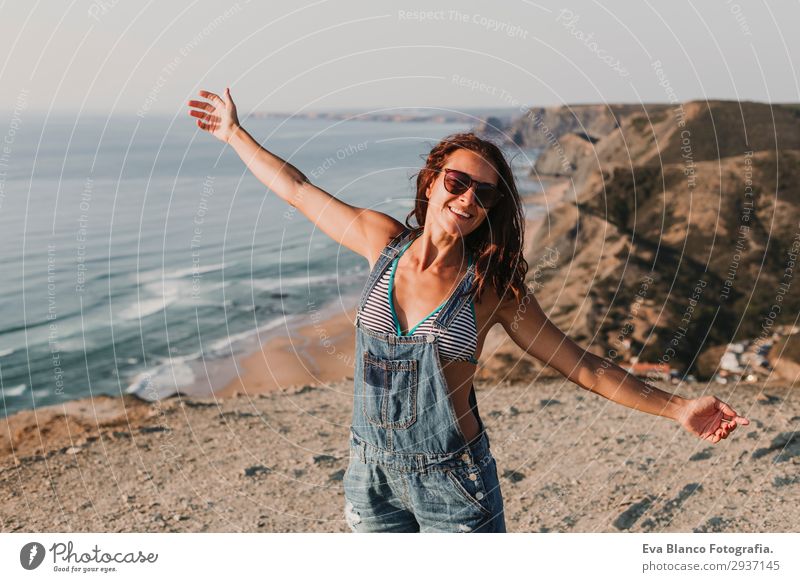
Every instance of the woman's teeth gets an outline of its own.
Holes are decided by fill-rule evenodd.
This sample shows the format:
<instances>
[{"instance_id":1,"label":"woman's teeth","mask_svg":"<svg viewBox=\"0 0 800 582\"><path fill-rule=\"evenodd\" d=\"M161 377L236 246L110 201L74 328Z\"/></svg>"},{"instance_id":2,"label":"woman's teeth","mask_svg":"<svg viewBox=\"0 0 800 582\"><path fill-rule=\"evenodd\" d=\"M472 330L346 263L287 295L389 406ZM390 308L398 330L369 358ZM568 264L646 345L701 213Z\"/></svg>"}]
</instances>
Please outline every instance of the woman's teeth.
<instances>
[{"instance_id":1,"label":"woman's teeth","mask_svg":"<svg viewBox=\"0 0 800 582\"><path fill-rule=\"evenodd\" d=\"M450 212L454 214L457 216L462 219L468 219L472 216L467 213L463 213L460 211L456 209L451 206L452 207L447 207L452 211Z\"/></svg>"}]
</instances>

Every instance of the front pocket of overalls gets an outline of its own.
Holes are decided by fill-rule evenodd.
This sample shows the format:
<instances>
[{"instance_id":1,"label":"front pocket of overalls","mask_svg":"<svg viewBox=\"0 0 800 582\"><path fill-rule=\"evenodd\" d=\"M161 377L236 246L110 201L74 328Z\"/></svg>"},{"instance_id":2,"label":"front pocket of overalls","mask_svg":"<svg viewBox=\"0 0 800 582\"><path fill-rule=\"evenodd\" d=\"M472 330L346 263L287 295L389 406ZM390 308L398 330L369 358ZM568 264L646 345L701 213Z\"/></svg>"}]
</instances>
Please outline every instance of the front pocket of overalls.
<instances>
[{"instance_id":1,"label":"front pocket of overalls","mask_svg":"<svg viewBox=\"0 0 800 582\"><path fill-rule=\"evenodd\" d=\"M454 490L466 501L471 505L481 511L485 516L490 517L492 513L489 507L488 500L488 492L485 491L484 484L480 469L476 464L466 468L461 467L444 470L453 485ZM469 477L474 475L474 479Z\"/></svg>"},{"instance_id":2,"label":"front pocket of overalls","mask_svg":"<svg viewBox=\"0 0 800 582\"><path fill-rule=\"evenodd\" d=\"M385 359L374 356L368 352L363 352L363 389L362 400L364 417L372 424L385 428L401 429L410 427L416 420L417 410L416 404L418 375L417 360L401 359Z\"/></svg>"}]
</instances>

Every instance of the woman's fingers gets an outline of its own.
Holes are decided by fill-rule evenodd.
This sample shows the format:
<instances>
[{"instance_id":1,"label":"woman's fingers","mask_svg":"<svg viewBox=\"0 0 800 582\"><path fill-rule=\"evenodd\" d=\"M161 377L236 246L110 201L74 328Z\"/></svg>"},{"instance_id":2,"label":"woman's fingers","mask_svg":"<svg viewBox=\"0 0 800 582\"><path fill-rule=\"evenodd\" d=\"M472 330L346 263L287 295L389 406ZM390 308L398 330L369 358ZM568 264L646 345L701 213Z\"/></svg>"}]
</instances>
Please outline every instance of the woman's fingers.
<instances>
[{"instance_id":1,"label":"woman's fingers","mask_svg":"<svg viewBox=\"0 0 800 582\"><path fill-rule=\"evenodd\" d=\"M230 89L226 87L222 97L209 91L199 90L199 96L208 99L210 103L196 99L188 100L187 105L191 108L188 115L197 118L197 126L210 133L219 139L227 143L239 122L235 105L230 94Z\"/></svg>"},{"instance_id":2,"label":"woman's fingers","mask_svg":"<svg viewBox=\"0 0 800 582\"><path fill-rule=\"evenodd\" d=\"M721 432L729 433L733 431L736 427L736 426L735 422L723 421L717 430L717 432L723 431Z\"/></svg>"},{"instance_id":3,"label":"woman's fingers","mask_svg":"<svg viewBox=\"0 0 800 582\"><path fill-rule=\"evenodd\" d=\"M724 439L728 437L728 436L737 426L735 421L724 421L720 426L715 432L720 438Z\"/></svg>"},{"instance_id":4,"label":"woman's fingers","mask_svg":"<svg viewBox=\"0 0 800 582\"><path fill-rule=\"evenodd\" d=\"M736 411L726 403L720 400L718 403L718 408L722 411L725 416L732 417L734 421L738 421L740 424L745 425L749 424L749 420L747 418L739 416L737 411Z\"/></svg>"},{"instance_id":5,"label":"woman's fingers","mask_svg":"<svg viewBox=\"0 0 800 582\"><path fill-rule=\"evenodd\" d=\"M224 102L217 94L203 90L199 91L200 96L205 97L209 99L214 103L218 105L224 105Z\"/></svg>"},{"instance_id":6,"label":"woman's fingers","mask_svg":"<svg viewBox=\"0 0 800 582\"><path fill-rule=\"evenodd\" d=\"M220 117L215 115L198 111L190 111L189 115L201 119L207 123L212 124L218 124L220 121Z\"/></svg>"},{"instance_id":7,"label":"woman's fingers","mask_svg":"<svg viewBox=\"0 0 800 582\"><path fill-rule=\"evenodd\" d=\"M190 107L194 107L198 109L202 109L206 111L214 111L215 109L211 104L203 101L191 100L187 102Z\"/></svg>"},{"instance_id":8,"label":"woman's fingers","mask_svg":"<svg viewBox=\"0 0 800 582\"><path fill-rule=\"evenodd\" d=\"M201 115L199 121L201 121L207 126L213 129L217 128L219 125L219 118L215 116L211 116L206 114L207 115Z\"/></svg>"}]
</instances>

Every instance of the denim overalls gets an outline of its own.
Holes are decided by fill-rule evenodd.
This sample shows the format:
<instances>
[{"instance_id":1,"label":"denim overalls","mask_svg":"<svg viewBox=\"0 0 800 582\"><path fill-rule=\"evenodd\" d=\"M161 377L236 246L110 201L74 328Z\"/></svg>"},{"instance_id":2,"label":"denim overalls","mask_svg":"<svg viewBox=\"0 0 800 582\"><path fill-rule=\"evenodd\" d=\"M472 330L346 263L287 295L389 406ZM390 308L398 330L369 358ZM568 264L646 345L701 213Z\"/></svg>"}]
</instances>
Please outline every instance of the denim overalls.
<instances>
[{"instance_id":1,"label":"denim overalls","mask_svg":"<svg viewBox=\"0 0 800 582\"><path fill-rule=\"evenodd\" d=\"M473 263L456 289L436 315L433 327L437 332L420 336L403 336L375 332L361 326L360 315L368 295L385 270L413 235L407 228L381 252L360 298L355 324L356 336L353 413L350 434L350 461L343 479L346 521L352 530L358 532L505 532L503 504L495 461L489 449L489 440L477 411L473 386L469 400L479 424L480 434L468 444L456 419L439 359L437 336L444 331L469 298L465 293L471 285L474 274Z\"/></svg>"}]
</instances>

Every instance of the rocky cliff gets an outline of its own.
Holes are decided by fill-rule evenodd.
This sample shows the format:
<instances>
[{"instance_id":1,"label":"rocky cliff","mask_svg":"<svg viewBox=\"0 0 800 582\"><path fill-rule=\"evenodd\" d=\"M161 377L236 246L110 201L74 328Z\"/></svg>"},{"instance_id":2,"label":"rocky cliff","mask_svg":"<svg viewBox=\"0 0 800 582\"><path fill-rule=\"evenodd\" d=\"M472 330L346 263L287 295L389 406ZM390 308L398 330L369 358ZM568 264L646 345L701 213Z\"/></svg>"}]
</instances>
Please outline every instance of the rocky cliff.
<instances>
[{"instance_id":1,"label":"rocky cliff","mask_svg":"<svg viewBox=\"0 0 800 582\"><path fill-rule=\"evenodd\" d=\"M558 264L538 278L537 298L559 327L590 350L619 360L638 354L642 360L667 362L675 368L696 372L697 354L736 338L768 337L777 324L792 323L800 310L800 281L795 281L794 261L800 248L800 112L793 106L714 101L668 105L662 104L564 107L544 112L554 137L532 172L570 176L572 194L551 210L529 245L528 263L535 263L546 247L558 249ZM538 144L544 122L523 118L511 124L523 145ZM569 171L561 171L564 158L570 163ZM577 127L593 139L574 133ZM572 122L564 117L578 111Z\"/></svg>"},{"instance_id":2,"label":"rocky cliff","mask_svg":"<svg viewBox=\"0 0 800 582\"><path fill-rule=\"evenodd\" d=\"M641 111L641 106L636 104L612 104L606 105L591 104L587 105L567 105L556 107L531 108L523 115L511 122L506 132L516 144L527 148L548 147L554 145L554 140L569 133L582 134L589 138L598 139L611 133L617 126L621 118Z\"/></svg>"}]
</instances>

